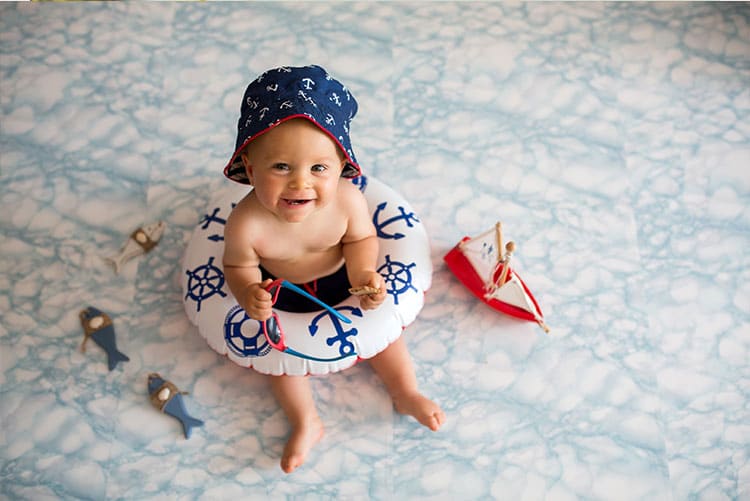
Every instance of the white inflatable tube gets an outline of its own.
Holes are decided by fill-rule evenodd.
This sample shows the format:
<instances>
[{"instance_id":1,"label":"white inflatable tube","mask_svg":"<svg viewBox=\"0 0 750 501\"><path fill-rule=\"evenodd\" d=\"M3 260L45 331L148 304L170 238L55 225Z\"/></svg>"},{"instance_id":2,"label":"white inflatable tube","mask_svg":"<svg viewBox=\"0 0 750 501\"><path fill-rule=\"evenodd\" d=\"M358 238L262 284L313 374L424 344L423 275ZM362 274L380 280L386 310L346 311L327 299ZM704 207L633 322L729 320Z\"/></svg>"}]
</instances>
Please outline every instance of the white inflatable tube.
<instances>
[{"instance_id":1,"label":"white inflatable tube","mask_svg":"<svg viewBox=\"0 0 750 501\"><path fill-rule=\"evenodd\" d=\"M251 367L264 374L281 375L318 375L343 370L353 365L359 360L373 357L398 338L406 326L413 322L423 305L424 293L431 285L432 269L428 238L425 230L408 203L391 188L371 177L361 176L353 181L365 195L379 237L380 249L377 271L385 278L388 293L385 302L376 310L362 311L357 297L350 297L337 305L330 305L353 321L348 325L324 310L310 313L297 313L275 310L284 331L286 345L301 355L294 355L273 349L266 340L260 322L249 318L233 297L225 281L222 266L223 248L223 226L234 205L253 188L235 185L213 205L195 230L188 244L183 261L182 288L186 313L213 349L242 367Z\"/></svg>"}]
</instances>

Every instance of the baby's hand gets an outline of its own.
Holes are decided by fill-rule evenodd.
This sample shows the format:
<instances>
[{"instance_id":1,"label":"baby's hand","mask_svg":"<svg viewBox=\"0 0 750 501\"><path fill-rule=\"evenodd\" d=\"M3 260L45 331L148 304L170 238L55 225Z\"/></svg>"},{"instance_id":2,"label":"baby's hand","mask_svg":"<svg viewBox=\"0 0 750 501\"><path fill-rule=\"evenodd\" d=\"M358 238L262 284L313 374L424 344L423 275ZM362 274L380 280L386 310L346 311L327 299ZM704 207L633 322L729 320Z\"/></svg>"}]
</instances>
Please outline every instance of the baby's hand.
<instances>
[{"instance_id":1,"label":"baby's hand","mask_svg":"<svg viewBox=\"0 0 750 501\"><path fill-rule=\"evenodd\" d=\"M384 279L379 273L373 271L371 272L364 272L359 275L359 280L357 285L351 289L352 292L359 296L360 306L365 310L375 309L384 302L386 295L386 285ZM375 291L370 293L356 294L356 289L362 289L365 288L369 291Z\"/></svg>"},{"instance_id":2,"label":"baby's hand","mask_svg":"<svg viewBox=\"0 0 750 501\"><path fill-rule=\"evenodd\" d=\"M245 289L243 307L248 315L252 318L259 321L264 321L271 317L272 313L272 298L271 293L264 289L273 281L271 279L267 279L260 283L255 283L250 285Z\"/></svg>"}]
</instances>

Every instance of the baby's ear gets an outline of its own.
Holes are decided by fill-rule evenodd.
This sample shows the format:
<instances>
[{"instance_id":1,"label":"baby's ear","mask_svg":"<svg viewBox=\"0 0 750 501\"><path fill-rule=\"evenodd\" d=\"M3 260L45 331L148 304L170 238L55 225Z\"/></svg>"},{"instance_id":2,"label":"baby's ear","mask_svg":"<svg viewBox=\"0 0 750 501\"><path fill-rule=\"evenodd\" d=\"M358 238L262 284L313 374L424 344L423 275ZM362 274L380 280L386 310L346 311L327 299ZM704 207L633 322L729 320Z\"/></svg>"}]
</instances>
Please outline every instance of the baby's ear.
<instances>
[{"instance_id":1,"label":"baby's ear","mask_svg":"<svg viewBox=\"0 0 750 501\"><path fill-rule=\"evenodd\" d=\"M246 174L251 183L252 183L252 165L246 150L241 153L241 158L243 165L244 165Z\"/></svg>"}]
</instances>

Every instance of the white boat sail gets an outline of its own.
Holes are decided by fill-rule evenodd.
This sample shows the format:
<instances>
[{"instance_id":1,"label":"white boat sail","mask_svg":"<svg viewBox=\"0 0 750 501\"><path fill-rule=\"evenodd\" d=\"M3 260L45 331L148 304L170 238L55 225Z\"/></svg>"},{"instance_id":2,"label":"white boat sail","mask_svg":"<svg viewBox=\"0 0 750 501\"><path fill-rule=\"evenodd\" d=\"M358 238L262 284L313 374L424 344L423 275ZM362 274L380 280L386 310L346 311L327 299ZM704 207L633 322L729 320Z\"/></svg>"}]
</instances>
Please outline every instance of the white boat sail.
<instances>
[{"instance_id":1,"label":"white boat sail","mask_svg":"<svg viewBox=\"0 0 750 501\"><path fill-rule=\"evenodd\" d=\"M459 244L460 250L466 257L479 276L483 279L486 291L489 291L495 287L495 276L499 266L502 262L503 257L501 253L501 243L499 224L498 222L495 227L478 236L464 241Z\"/></svg>"}]
</instances>

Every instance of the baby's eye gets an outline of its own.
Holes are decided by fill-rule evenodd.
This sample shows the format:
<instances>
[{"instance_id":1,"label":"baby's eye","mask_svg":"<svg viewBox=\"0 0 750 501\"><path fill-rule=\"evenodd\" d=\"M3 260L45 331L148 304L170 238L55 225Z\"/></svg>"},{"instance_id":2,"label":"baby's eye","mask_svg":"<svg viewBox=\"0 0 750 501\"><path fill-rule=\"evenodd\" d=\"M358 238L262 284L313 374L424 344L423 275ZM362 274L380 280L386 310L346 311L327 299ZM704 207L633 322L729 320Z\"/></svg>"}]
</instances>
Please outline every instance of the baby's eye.
<instances>
[{"instance_id":1,"label":"baby's eye","mask_svg":"<svg viewBox=\"0 0 750 501\"><path fill-rule=\"evenodd\" d=\"M288 164L284 163L275 163L272 168L275 170L280 170L284 171L289 170L289 168Z\"/></svg>"},{"instance_id":2,"label":"baby's eye","mask_svg":"<svg viewBox=\"0 0 750 501\"><path fill-rule=\"evenodd\" d=\"M311 167L311 171L314 172L319 173L323 172L327 170L327 166L326 166L322 164L316 164Z\"/></svg>"}]
</instances>

